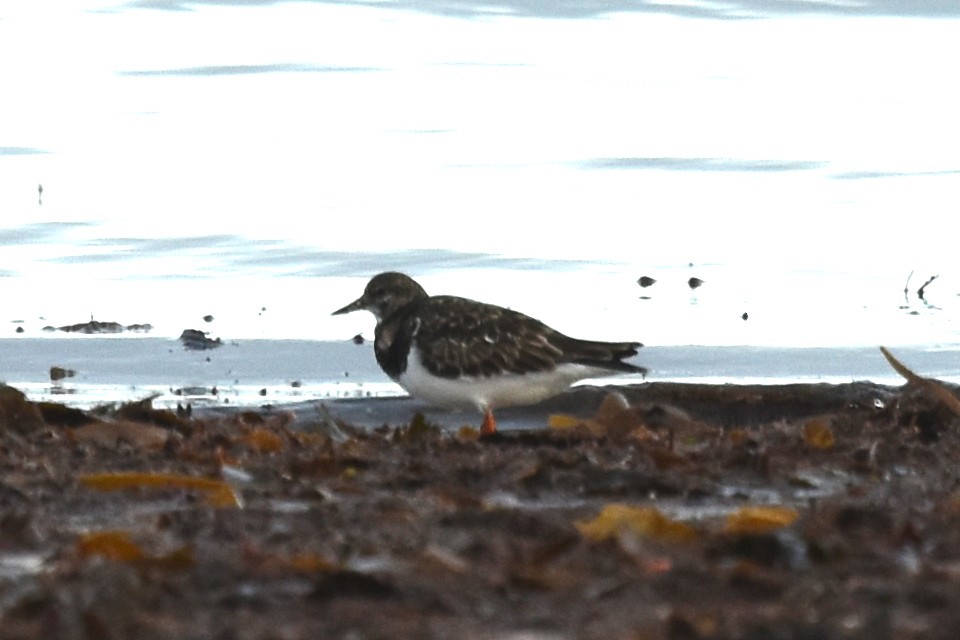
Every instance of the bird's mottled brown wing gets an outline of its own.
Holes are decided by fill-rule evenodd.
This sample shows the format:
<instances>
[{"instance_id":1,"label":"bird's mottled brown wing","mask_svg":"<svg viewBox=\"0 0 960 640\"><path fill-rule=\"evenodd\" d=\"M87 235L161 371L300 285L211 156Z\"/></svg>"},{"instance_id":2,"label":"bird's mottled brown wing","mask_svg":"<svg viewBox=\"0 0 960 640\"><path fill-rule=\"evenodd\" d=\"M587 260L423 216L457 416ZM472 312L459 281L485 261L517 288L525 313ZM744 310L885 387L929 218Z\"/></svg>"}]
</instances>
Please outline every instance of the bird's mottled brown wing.
<instances>
[{"instance_id":1,"label":"bird's mottled brown wing","mask_svg":"<svg viewBox=\"0 0 960 640\"><path fill-rule=\"evenodd\" d=\"M467 376L475 377L492 375L503 372L524 373L551 370L563 356L563 352L552 343L552 337L559 334L534 318L500 307L451 296L438 296L428 299L420 309L418 330L414 341L421 353L424 365L431 373L444 377Z\"/></svg>"}]
</instances>

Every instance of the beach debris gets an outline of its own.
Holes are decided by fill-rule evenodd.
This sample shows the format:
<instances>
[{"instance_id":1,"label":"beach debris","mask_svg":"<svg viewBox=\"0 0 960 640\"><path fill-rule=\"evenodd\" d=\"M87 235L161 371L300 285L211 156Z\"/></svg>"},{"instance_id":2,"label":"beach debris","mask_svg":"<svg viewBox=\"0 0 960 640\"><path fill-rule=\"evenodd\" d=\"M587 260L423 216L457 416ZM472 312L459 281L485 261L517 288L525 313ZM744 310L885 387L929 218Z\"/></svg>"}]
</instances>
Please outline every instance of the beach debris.
<instances>
[{"instance_id":1,"label":"beach debris","mask_svg":"<svg viewBox=\"0 0 960 640\"><path fill-rule=\"evenodd\" d=\"M156 393L139 400L123 403L118 408L100 409L95 409L94 413L101 416L107 416L113 419L120 419L159 426L168 429L174 429L186 432L189 428L189 422L183 419L170 409L157 409L152 406L152 402L162 394Z\"/></svg>"},{"instance_id":2,"label":"beach debris","mask_svg":"<svg viewBox=\"0 0 960 640\"><path fill-rule=\"evenodd\" d=\"M276 432L264 427L256 427L251 429L243 436L242 441L246 446L252 450L262 453L274 453L280 451L284 448L284 441Z\"/></svg>"},{"instance_id":3,"label":"beach debris","mask_svg":"<svg viewBox=\"0 0 960 640\"><path fill-rule=\"evenodd\" d=\"M172 412L165 410L155 410L152 406L152 401L162 395L158 392L149 395L141 399L122 403L109 403L96 406L89 413L98 418L120 418L137 421L144 421L156 424L161 424L165 421L152 419L154 415L161 412L172 416Z\"/></svg>"},{"instance_id":4,"label":"beach debris","mask_svg":"<svg viewBox=\"0 0 960 640\"><path fill-rule=\"evenodd\" d=\"M907 306L904 306L900 308L908 308L909 302L909 285L913 275L915 271L911 270L907 277L904 287L903 291L904 295L904 299Z\"/></svg>"},{"instance_id":5,"label":"beach debris","mask_svg":"<svg viewBox=\"0 0 960 640\"><path fill-rule=\"evenodd\" d=\"M932 275L917 291L917 295L919 299L925 301L925 291L926 287L936 280L940 275Z\"/></svg>"},{"instance_id":6,"label":"beach debris","mask_svg":"<svg viewBox=\"0 0 960 640\"><path fill-rule=\"evenodd\" d=\"M66 378L71 378L75 376L76 372L75 370L58 366L51 366L49 372L50 380L55 382L60 381Z\"/></svg>"},{"instance_id":7,"label":"beach debris","mask_svg":"<svg viewBox=\"0 0 960 640\"><path fill-rule=\"evenodd\" d=\"M68 431L69 437L76 442L89 443L112 448L125 443L139 449L161 449L174 432L155 426L138 422L122 421L114 422L94 422Z\"/></svg>"},{"instance_id":8,"label":"beach debris","mask_svg":"<svg viewBox=\"0 0 960 640\"><path fill-rule=\"evenodd\" d=\"M34 404L40 412L45 423L49 426L56 425L56 426L73 427L81 426L97 420L86 411L54 402L39 402Z\"/></svg>"},{"instance_id":9,"label":"beach debris","mask_svg":"<svg viewBox=\"0 0 960 640\"><path fill-rule=\"evenodd\" d=\"M769 533L789 526L799 517L799 513L794 509L775 505L766 505L764 506L745 506L728 515L725 521L724 532L734 534L758 534Z\"/></svg>"},{"instance_id":10,"label":"beach debris","mask_svg":"<svg viewBox=\"0 0 960 640\"><path fill-rule=\"evenodd\" d=\"M321 403L315 406L318 417L318 421L315 427L317 431L326 435L334 443L341 444L350 439L350 435L339 424L325 404Z\"/></svg>"},{"instance_id":11,"label":"beach debris","mask_svg":"<svg viewBox=\"0 0 960 640\"><path fill-rule=\"evenodd\" d=\"M25 394L16 388L0 383L0 431L10 430L25 433L44 426L44 420L36 405L28 401Z\"/></svg>"},{"instance_id":12,"label":"beach debris","mask_svg":"<svg viewBox=\"0 0 960 640\"><path fill-rule=\"evenodd\" d=\"M690 289L696 289L700 287L704 282L702 279L695 277L691 277L688 281L688 285Z\"/></svg>"},{"instance_id":13,"label":"beach debris","mask_svg":"<svg viewBox=\"0 0 960 640\"><path fill-rule=\"evenodd\" d=\"M817 449L826 450L832 449L835 444L835 436L829 424L823 418L814 418L804 423L803 434L805 442L812 447Z\"/></svg>"},{"instance_id":14,"label":"beach debris","mask_svg":"<svg viewBox=\"0 0 960 640\"><path fill-rule=\"evenodd\" d=\"M179 338L187 350L204 350L213 349L222 346L222 340L218 337L214 339L207 336L209 332L192 329L184 329Z\"/></svg>"},{"instance_id":15,"label":"beach debris","mask_svg":"<svg viewBox=\"0 0 960 640\"><path fill-rule=\"evenodd\" d=\"M576 430L594 437L607 437L617 440L654 441L663 440L669 447L670 451L651 451L651 456L660 464L676 464L683 459L672 449L681 449L687 446L697 446L702 440L713 438L718 431L714 426L695 420L683 411L670 405L656 404L632 406L620 392L610 392L604 396L595 414L588 419L564 414L553 414L548 417L548 424L554 431Z\"/></svg>"},{"instance_id":16,"label":"beach debris","mask_svg":"<svg viewBox=\"0 0 960 640\"><path fill-rule=\"evenodd\" d=\"M605 505L595 519L587 521L578 521L573 524L585 538L594 542L602 542L608 540L621 540L623 536L637 535L660 541L674 543L687 543L696 539L699 535L696 529L684 522L669 518L656 508L647 506L634 506L615 503Z\"/></svg>"},{"instance_id":17,"label":"beach debris","mask_svg":"<svg viewBox=\"0 0 960 640\"><path fill-rule=\"evenodd\" d=\"M191 567L196 563L191 545L185 545L168 554L156 556L148 555L138 543L134 542L129 532L121 530L107 530L84 533L78 539L76 549L79 556L83 559L97 557L112 561L141 566L171 569L185 569Z\"/></svg>"},{"instance_id":18,"label":"beach debris","mask_svg":"<svg viewBox=\"0 0 960 640\"><path fill-rule=\"evenodd\" d=\"M399 442L415 442L424 440L441 434L443 430L441 426L428 420L421 412L417 412L411 419L408 425L396 428L392 436L394 441Z\"/></svg>"},{"instance_id":19,"label":"beach debris","mask_svg":"<svg viewBox=\"0 0 960 640\"><path fill-rule=\"evenodd\" d=\"M893 368L910 383L927 392L955 416L960 417L960 399L935 379L919 376L900 362L885 347L880 346L881 352Z\"/></svg>"},{"instance_id":20,"label":"beach debris","mask_svg":"<svg viewBox=\"0 0 960 640\"><path fill-rule=\"evenodd\" d=\"M646 288L651 286L657 282L657 280L651 277L647 276L641 276L637 282L642 288Z\"/></svg>"},{"instance_id":21,"label":"beach debris","mask_svg":"<svg viewBox=\"0 0 960 640\"><path fill-rule=\"evenodd\" d=\"M915 271L911 271L908 275L903 289L904 297L904 304L898 308L906 310L910 308L909 295L910 297L910 282ZM926 287L939 278L939 274L930 277L917 289L916 294L921 301L928 304L925 298ZM917 314L914 310L911 314Z\"/></svg>"},{"instance_id":22,"label":"beach debris","mask_svg":"<svg viewBox=\"0 0 960 640\"><path fill-rule=\"evenodd\" d=\"M136 489L179 489L199 492L210 507L241 507L242 503L240 498L229 484L223 481L209 478L158 472L106 472L102 473L81 474L77 479L82 486L102 492Z\"/></svg>"},{"instance_id":23,"label":"beach debris","mask_svg":"<svg viewBox=\"0 0 960 640\"><path fill-rule=\"evenodd\" d=\"M77 544L78 554L83 558L97 556L116 561L127 562L143 559L144 554L140 547L132 541L129 533L122 531L100 531L82 534Z\"/></svg>"},{"instance_id":24,"label":"beach debris","mask_svg":"<svg viewBox=\"0 0 960 640\"><path fill-rule=\"evenodd\" d=\"M644 389L620 389L627 403L610 400L628 424L642 418L656 438L625 443L610 437L541 429L543 413L494 439L459 436L452 423L397 441L393 425L408 418L406 411L355 428L334 419L301 415L297 428L286 428L274 411L200 412L189 434L168 441L161 453L78 443L44 414L44 427L21 434L0 429L3 559L3 637L30 637L75 621L99 637L127 637L132 619L145 635L195 637L290 629L295 637L334 637L346 626L370 637L413 637L439 615L461 637L495 619L527 626L528 610L565 625L596 628L598 638L765 638L783 628L785 637L919 637L951 624L960 600L956 587L956 525L960 512L960 492L954 482L960 430L945 430L938 446L926 446L903 426L902 408L917 401L917 388L855 383L840 385L706 385L655 383ZM690 448L688 434L662 426L679 419L679 409L711 425L713 436ZM803 425L817 420L838 434L833 448L814 451L803 439ZM597 406L607 390L579 387L558 412ZM685 449L689 460L682 466L662 465L659 452ZM488 603L479 619L473 599L461 608L458 593ZM256 607L255 615L236 618L237 604ZM250 510L236 510L238 495L249 501Z\"/></svg>"},{"instance_id":25,"label":"beach debris","mask_svg":"<svg viewBox=\"0 0 960 640\"><path fill-rule=\"evenodd\" d=\"M214 392L214 388L210 388L199 386L188 386L170 390L172 394L180 396L197 396L216 395Z\"/></svg>"}]
</instances>

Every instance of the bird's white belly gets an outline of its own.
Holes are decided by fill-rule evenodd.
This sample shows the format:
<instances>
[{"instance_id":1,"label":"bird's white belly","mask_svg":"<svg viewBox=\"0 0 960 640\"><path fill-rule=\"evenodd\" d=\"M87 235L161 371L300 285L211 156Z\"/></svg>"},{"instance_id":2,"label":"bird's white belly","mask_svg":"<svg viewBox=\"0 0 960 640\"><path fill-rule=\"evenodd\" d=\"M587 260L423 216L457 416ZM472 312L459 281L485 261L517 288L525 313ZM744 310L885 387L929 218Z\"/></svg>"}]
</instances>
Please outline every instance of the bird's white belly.
<instances>
[{"instance_id":1,"label":"bird's white belly","mask_svg":"<svg viewBox=\"0 0 960 640\"><path fill-rule=\"evenodd\" d=\"M406 371L399 376L398 383L411 395L433 405L454 408L476 408L481 410L518 405L532 404L558 394L575 382L602 373L594 368L577 364L560 365L552 371L526 374L505 373L500 375L452 379L439 377L430 373L422 364L418 351L414 347L409 354Z\"/></svg>"}]
</instances>

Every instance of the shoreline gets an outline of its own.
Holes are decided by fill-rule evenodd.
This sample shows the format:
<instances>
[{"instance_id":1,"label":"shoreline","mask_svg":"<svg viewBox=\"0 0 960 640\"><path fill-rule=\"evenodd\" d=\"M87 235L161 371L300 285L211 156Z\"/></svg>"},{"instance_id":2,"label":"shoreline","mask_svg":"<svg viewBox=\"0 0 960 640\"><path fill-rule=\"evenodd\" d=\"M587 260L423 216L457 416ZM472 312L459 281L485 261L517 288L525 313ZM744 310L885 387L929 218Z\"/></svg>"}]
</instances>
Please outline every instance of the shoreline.
<instances>
[{"instance_id":1,"label":"shoreline","mask_svg":"<svg viewBox=\"0 0 960 640\"><path fill-rule=\"evenodd\" d=\"M301 402L319 402L346 398L401 397L406 394L377 367L370 342L359 346L349 341L261 340L230 341L215 350L186 351L176 340L149 337L125 338L86 336L80 337L0 340L0 381L23 390L32 400L53 401L80 408L137 400L157 393L156 406L169 408L181 403L253 407ZM875 347L821 348L733 346L645 346L636 360L651 370L645 381L708 384L762 384L874 382L880 384L899 384L901 379ZM895 356L921 375L960 384L960 344L892 347ZM628 376L587 381L583 384L632 385L643 380ZM75 375L51 382L52 366L73 371Z\"/></svg>"},{"instance_id":2,"label":"shoreline","mask_svg":"<svg viewBox=\"0 0 960 640\"><path fill-rule=\"evenodd\" d=\"M960 550L955 462L960 452L959 412L917 379L899 388L873 384L713 385L652 383L618 388L582 387L497 421L522 425L487 436L454 423L438 426L409 399L342 401L324 411L305 405L264 410L212 407L186 417L136 404L97 414L35 404L0 386L0 497L6 506L0 567L0 638L75 637L78 620L101 636L142 638L259 637L339 637L510 638L524 635L569 640L583 637L672 639L680 637L814 637L830 640L911 636L952 639L960 629L960 601L954 569Z\"/></svg>"}]
</instances>

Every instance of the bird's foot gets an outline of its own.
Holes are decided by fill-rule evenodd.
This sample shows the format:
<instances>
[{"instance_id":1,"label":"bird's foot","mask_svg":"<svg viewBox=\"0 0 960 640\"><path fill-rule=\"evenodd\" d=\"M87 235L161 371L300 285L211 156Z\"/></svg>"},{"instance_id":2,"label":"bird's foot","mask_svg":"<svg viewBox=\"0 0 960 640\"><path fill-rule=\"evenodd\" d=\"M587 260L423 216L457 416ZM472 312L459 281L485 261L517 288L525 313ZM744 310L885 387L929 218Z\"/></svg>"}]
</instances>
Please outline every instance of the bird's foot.
<instances>
[{"instance_id":1,"label":"bird's foot","mask_svg":"<svg viewBox=\"0 0 960 640\"><path fill-rule=\"evenodd\" d=\"M485 411L482 423L480 429L480 434L485 435L493 434L497 432L496 423L492 411L488 410Z\"/></svg>"}]
</instances>

